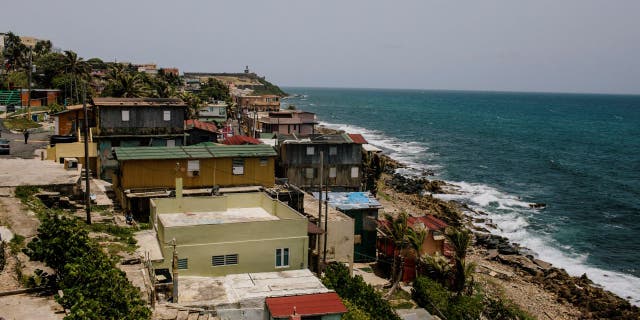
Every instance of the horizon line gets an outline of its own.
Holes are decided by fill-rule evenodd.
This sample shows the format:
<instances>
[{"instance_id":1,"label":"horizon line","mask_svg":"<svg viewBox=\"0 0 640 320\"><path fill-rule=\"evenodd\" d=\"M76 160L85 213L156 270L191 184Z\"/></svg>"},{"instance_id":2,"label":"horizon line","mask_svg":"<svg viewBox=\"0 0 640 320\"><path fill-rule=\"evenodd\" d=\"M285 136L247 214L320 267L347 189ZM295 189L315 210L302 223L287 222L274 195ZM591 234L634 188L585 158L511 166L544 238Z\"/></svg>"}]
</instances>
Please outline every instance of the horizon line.
<instances>
[{"instance_id":1,"label":"horizon line","mask_svg":"<svg viewBox=\"0 0 640 320\"><path fill-rule=\"evenodd\" d=\"M356 90L393 90L416 91L433 91L465 92L486 93L509 93L532 94L555 94L578 95L603 95L626 96L640 96L640 93L623 93L601 92L569 91L530 91L508 90L484 89L438 89L416 88L394 88L372 87L355 87L347 86L343 87L325 86L308 86L286 85L278 85L282 88L298 88L321 89L333 89Z\"/></svg>"}]
</instances>

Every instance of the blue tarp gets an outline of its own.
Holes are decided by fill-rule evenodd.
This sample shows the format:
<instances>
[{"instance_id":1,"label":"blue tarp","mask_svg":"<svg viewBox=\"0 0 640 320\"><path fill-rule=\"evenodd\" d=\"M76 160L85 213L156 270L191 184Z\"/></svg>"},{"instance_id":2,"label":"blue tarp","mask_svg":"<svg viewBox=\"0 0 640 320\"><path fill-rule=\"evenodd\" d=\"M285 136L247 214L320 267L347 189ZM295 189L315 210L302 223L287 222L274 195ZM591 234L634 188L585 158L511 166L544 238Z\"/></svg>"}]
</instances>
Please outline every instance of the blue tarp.
<instances>
[{"instance_id":1,"label":"blue tarp","mask_svg":"<svg viewBox=\"0 0 640 320\"><path fill-rule=\"evenodd\" d=\"M346 210L366 209L371 208L380 208L382 207L378 201L372 196L370 192L329 192L329 205L341 211ZM317 200L318 196L318 193L313 191L313 195ZM324 192L323 197L324 199Z\"/></svg>"}]
</instances>

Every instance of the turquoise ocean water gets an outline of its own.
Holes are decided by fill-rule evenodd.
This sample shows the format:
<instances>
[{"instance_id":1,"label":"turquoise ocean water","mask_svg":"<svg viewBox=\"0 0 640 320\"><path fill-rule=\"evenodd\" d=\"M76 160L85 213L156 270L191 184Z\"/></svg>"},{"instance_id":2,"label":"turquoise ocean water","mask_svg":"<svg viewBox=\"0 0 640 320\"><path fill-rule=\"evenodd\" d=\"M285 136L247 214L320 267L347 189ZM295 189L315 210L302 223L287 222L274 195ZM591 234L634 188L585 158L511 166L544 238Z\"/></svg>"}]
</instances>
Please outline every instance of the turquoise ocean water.
<instances>
[{"instance_id":1,"label":"turquoise ocean water","mask_svg":"<svg viewBox=\"0 0 640 320\"><path fill-rule=\"evenodd\" d=\"M301 95L283 101L283 108L290 103L303 110L316 112L321 123L330 127L363 134L371 144L381 147L391 156L409 165L408 175L415 170L430 169L435 171L435 177L458 185L462 195L444 195L440 197L462 201L489 214L499 229L494 231L532 250L541 258L576 275L586 274L596 283L640 305L640 96L526 93L359 89L285 88L288 93ZM544 202L548 206L542 210L531 209L528 203Z\"/></svg>"}]
</instances>

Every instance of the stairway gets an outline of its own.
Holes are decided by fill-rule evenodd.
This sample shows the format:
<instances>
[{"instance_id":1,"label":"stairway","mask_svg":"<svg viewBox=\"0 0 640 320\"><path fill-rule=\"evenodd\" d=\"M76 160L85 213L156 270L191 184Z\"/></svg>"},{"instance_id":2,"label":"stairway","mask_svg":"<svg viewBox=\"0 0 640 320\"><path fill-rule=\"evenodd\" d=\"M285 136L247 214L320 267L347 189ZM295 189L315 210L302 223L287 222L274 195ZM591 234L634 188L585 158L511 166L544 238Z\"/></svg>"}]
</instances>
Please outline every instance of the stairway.
<instances>
[{"instance_id":1,"label":"stairway","mask_svg":"<svg viewBox=\"0 0 640 320\"><path fill-rule=\"evenodd\" d=\"M0 105L11 106L21 105L20 91L18 90L0 90Z\"/></svg>"}]
</instances>

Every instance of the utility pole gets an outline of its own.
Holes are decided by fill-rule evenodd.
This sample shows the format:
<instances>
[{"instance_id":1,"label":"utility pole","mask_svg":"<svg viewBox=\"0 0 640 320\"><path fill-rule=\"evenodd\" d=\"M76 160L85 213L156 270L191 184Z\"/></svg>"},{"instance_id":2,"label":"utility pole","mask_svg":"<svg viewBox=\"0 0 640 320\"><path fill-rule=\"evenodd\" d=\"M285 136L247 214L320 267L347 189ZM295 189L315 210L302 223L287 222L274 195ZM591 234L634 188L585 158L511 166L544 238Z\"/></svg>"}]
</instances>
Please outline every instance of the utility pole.
<instances>
[{"instance_id":1,"label":"utility pole","mask_svg":"<svg viewBox=\"0 0 640 320\"><path fill-rule=\"evenodd\" d=\"M329 190L328 185L328 180L325 186L325 212L324 233L324 243L323 250L324 248L323 257L323 262L326 266L327 247L328 231L328 200L329 202L328 193Z\"/></svg>"},{"instance_id":2,"label":"utility pole","mask_svg":"<svg viewBox=\"0 0 640 320\"><path fill-rule=\"evenodd\" d=\"M320 179L318 179L320 182L320 186L318 189L318 228L322 228L322 167L324 158L324 154L321 150L320 153L320 167L318 170L320 174ZM318 237L318 244L316 247L319 251L320 249L320 237ZM320 252L318 252L319 256Z\"/></svg>"},{"instance_id":3,"label":"utility pole","mask_svg":"<svg viewBox=\"0 0 640 320\"><path fill-rule=\"evenodd\" d=\"M31 108L30 110L31 104L31 92L32 74L32 70L33 66L32 61L32 50L30 47L29 52L29 60L28 81L28 96L27 113L29 121L31 118Z\"/></svg>"},{"instance_id":4,"label":"utility pole","mask_svg":"<svg viewBox=\"0 0 640 320\"><path fill-rule=\"evenodd\" d=\"M88 143L89 132L88 123L88 115L86 103L86 84L83 83L83 94L82 98L83 102L84 122L84 163L85 185L85 194L86 216L86 223L91 225L91 206L90 189L89 166Z\"/></svg>"}]
</instances>

